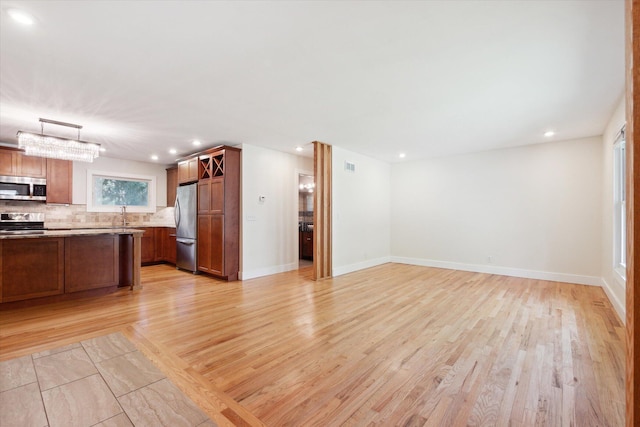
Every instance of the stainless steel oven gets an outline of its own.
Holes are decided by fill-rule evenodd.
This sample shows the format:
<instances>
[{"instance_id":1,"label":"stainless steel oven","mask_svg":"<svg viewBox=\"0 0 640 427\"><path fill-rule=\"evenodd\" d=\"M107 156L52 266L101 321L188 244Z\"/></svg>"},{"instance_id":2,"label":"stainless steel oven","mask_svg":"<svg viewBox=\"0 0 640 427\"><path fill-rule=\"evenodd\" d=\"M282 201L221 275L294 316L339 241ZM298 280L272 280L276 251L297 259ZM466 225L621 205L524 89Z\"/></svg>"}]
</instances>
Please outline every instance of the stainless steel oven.
<instances>
[{"instance_id":1,"label":"stainless steel oven","mask_svg":"<svg viewBox=\"0 0 640 427\"><path fill-rule=\"evenodd\" d=\"M0 235L25 234L33 234L44 233L45 229L44 225L45 215L44 213L0 213Z\"/></svg>"}]
</instances>

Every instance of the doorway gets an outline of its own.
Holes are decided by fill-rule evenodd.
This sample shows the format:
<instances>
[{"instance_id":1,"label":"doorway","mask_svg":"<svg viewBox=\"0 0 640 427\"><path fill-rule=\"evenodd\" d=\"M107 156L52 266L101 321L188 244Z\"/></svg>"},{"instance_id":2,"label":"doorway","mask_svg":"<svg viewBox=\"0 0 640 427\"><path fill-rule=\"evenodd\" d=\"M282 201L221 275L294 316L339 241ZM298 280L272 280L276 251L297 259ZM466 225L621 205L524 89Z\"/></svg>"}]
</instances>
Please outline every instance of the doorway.
<instances>
[{"instance_id":1,"label":"doorway","mask_svg":"<svg viewBox=\"0 0 640 427\"><path fill-rule=\"evenodd\" d=\"M298 268L305 268L313 266L313 231L314 227L313 218L315 181L313 174L299 173L298 176L298 227L299 231L298 248Z\"/></svg>"}]
</instances>

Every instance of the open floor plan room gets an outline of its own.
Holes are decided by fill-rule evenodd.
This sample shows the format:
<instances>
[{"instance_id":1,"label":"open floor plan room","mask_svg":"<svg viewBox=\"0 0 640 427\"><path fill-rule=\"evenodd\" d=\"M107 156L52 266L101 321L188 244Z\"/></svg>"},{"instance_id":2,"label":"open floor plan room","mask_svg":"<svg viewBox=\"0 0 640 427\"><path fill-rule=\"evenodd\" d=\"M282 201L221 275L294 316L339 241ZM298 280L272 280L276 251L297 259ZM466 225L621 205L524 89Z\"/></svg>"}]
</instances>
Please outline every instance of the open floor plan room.
<instances>
[{"instance_id":1,"label":"open floor plan room","mask_svg":"<svg viewBox=\"0 0 640 427\"><path fill-rule=\"evenodd\" d=\"M0 312L0 361L7 360L119 332L125 337L218 425L319 426L350 425L579 425L618 426L624 424L625 330L602 289L597 287L390 263L322 281L312 282L310 268L239 282L222 282L201 275L186 275L165 264L142 268L143 289L132 293L124 289L109 295Z\"/></svg>"}]
</instances>

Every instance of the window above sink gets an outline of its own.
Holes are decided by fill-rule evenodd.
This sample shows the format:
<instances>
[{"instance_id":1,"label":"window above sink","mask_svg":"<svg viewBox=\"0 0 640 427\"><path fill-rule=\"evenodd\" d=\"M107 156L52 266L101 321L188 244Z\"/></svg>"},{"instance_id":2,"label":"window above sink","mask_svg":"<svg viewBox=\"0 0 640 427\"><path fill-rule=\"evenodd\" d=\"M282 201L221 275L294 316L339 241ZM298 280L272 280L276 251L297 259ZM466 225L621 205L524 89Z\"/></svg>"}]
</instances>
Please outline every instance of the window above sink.
<instances>
[{"instance_id":1,"label":"window above sink","mask_svg":"<svg viewBox=\"0 0 640 427\"><path fill-rule=\"evenodd\" d=\"M87 170L87 212L121 212L121 207L126 206L127 212L152 213L156 211L156 177L149 175L139 175L124 173L107 172Z\"/></svg>"}]
</instances>

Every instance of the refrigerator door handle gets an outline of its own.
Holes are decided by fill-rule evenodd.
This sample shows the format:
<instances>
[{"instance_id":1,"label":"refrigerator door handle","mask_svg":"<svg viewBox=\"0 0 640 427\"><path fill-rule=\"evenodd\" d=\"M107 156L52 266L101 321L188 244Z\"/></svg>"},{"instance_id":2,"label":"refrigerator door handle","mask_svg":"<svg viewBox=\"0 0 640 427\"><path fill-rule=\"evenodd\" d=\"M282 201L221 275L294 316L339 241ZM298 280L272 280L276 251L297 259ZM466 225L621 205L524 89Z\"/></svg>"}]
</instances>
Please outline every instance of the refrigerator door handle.
<instances>
[{"instance_id":1,"label":"refrigerator door handle","mask_svg":"<svg viewBox=\"0 0 640 427\"><path fill-rule=\"evenodd\" d=\"M192 239L187 239L177 238L176 241L178 243L184 244L189 246L195 244L195 241Z\"/></svg>"},{"instance_id":2,"label":"refrigerator door handle","mask_svg":"<svg viewBox=\"0 0 640 427\"><path fill-rule=\"evenodd\" d=\"M174 217L176 226L178 226L180 219L180 208L179 199L176 197L174 209Z\"/></svg>"}]
</instances>

